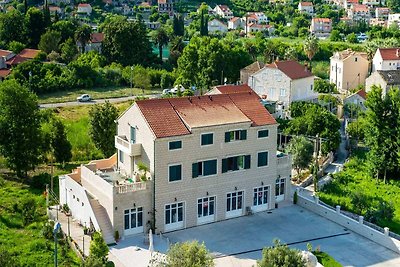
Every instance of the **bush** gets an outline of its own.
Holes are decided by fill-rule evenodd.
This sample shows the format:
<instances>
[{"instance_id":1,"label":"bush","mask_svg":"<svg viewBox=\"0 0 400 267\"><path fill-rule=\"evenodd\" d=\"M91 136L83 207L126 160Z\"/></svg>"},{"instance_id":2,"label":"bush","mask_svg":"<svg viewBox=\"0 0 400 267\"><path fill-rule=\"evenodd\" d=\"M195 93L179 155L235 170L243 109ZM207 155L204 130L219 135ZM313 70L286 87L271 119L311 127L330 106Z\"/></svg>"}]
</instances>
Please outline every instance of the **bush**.
<instances>
[{"instance_id":1,"label":"bush","mask_svg":"<svg viewBox=\"0 0 400 267\"><path fill-rule=\"evenodd\" d=\"M378 205L375 207L367 211L365 215L365 219L371 223L380 224L385 221L390 221L393 219L394 215L395 208L394 208L393 204L385 201L380 200Z\"/></svg>"},{"instance_id":2,"label":"bush","mask_svg":"<svg viewBox=\"0 0 400 267\"><path fill-rule=\"evenodd\" d=\"M33 188L40 189L45 189L45 185L51 183L51 175L47 173L41 173L41 174L33 176L31 179L31 185Z\"/></svg>"},{"instance_id":3,"label":"bush","mask_svg":"<svg viewBox=\"0 0 400 267\"><path fill-rule=\"evenodd\" d=\"M210 267L215 265L211 256L207 250L204 244L199 244L196 240L191 242L177 243L170 247L167 253L167 262L166 266L169 267Z\"/></svg>"},{"instance_id":4,"label":"bush","mask_svg":"<svg viewBox=\"0 0 400 267\"><path fill-rule=\"evenodd\" d=\"M303 259L298 249L291 249L286 245L281 244L279 240L274 240L274 247L264 248L262 254L262 259L258 261L258 267L269 267L288 266L305 267L307 263Z\"/></svg>"},{"instance_id":5,"label":"bush","mask_svg":"<svg viewBox=\"0 0 400 267\"><path fill-rule=\"evenodd\" d=\"M37 204L35 199L31 197L27 197L29 198L23 198L20 205L19 209L20 209L23 221L23 223L25 226L31 223L35 220L37 213Z\"/></svg>"},{"instance_id":6,"label":"bush","mask_svg":"<svg viewBox=\"0 0 400 267\"><path fill-rule=\"evenodd\" d=\"M53 233L54 225L54 221L50 221L46 222L43 226L41 233L45 238L50 240L53 239Z\"/></svg>"}]
</instances>

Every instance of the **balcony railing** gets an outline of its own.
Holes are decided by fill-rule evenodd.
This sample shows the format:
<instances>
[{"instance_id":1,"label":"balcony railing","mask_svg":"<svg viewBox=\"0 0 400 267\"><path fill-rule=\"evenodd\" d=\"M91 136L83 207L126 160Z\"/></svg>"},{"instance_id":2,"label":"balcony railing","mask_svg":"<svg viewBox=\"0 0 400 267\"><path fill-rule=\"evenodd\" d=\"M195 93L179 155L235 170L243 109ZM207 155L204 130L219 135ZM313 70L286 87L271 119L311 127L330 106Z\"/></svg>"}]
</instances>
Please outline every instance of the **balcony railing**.
<instances>
[{"instance_id":1,"label":"balcony railing","mask_svg":"<svg viewBox=\"0 0 400 267\"><path fill-rule=\"evenodd\" d=\"M123 151L131 156L139 156L141 155L142 145L139 143L133 143L129 142L127 138L124 136L115 136L115 147L118 149Z\"/></svg>"},{"instance_id":2,"label":"balcony railing","mask_svg":"<svg viewBox=\"0 0 400 267\"><path fill-rule=\"evenodd\" d=\"M136 182L138 183L134 183L122 185L117 186L117 190L118 194L122 194L127 193L144 190L146 190L147 187L146 182Z\"/></svg>"},{"instance_id":3,"label":"balcony railing","mask_svg":"<svg viewBox=\"0 0 400 267\"><path fill-rule=\"evenodd\" d=\"M286 154L281 153L277 155L277 164L278 168L281 167L287 167L285 166L291 165L291 160L290 156Z\"/></svg>"}]
</instances>

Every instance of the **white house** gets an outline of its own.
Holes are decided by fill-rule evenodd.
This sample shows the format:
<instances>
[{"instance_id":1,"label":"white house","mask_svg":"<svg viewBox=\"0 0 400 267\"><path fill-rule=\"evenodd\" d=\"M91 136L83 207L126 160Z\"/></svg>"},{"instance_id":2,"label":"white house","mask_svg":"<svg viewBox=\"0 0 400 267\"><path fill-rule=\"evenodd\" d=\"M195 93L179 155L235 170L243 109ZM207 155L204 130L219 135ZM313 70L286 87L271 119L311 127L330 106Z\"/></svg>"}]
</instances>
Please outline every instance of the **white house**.
<instances>
[{"instance_id":1,"label":"white house","mask_svg":"<svg viewBox=\"0 0 400 267\"><path fill-rule=\"evenodd\" d=\"M215 9L214 7L214 12L221 17L229 20L230 19L233 17L233 13L227 5L216 5Z\"/></svg>"},{"instance_id":2,"label":"white house","mask_svg":"<svg viewBox=\"0 0 400 267\"><path fill-rule=\"evenodd\" d=\"M214 19L208 22L208 32L210 33L214 33L218 32L225 33L228 31L228 26L224 23L217 19Z\"/></svg>"},{"instance_id":3,"label":"white house","mask_svg":"<svg viewBox=\"0 0 400 267\"><path fill-rule=\"evenodd\" d=\"M384 7L379 7L375 9L375 18L380 19L385 19L385 20L389 18L390 10L390 8Z\"/></svg>"},{"instance_id":4,"label":"white house","mask_svg":"<svg viewBox=\"0 0 400 267\"><path fill-rule=\"evenodd\" d=\"M78 6L77 13L80 14L85 14L89 16L90 16L92 12L92 8L90 4L84 3L80 3Z\"/></svg>"},{"instance_id":5,"label":"white house","mask_svg":"<svg viewBox=\"0 0 400 267\"><path fill-rule=\"evenodd\" d=\"M400 69L400 48L378 48L373 58L372 66L372 70L373 72L377 70L395 70Z\"/></svg>"},{"instance_id":6,"label":"white house","mask_svg":"<svg viewBox=\"0 0 400 267\"><path fill-rule=\"evenodd\" d=\"M242 19L238 17L235 17L231 18L228 22L228 29L235 30L239 28L243 28L243 24L244 24Z\"/></svg>"},{"instance_id":7,"label":"white house","mask_svg":"<svg viewBox=\"0 0 400 267\"><path fill-rule=\"evenodd\" d=\"M305 13L311 15L314 13L313 3L311 2L302 2L300 1L298 5L298 9L300 12Z\"/></svg>"},{"instance_id":8,"label":"white house","mask_svg":"<svg viewBox=\"0 0 400 267\"><path fill-rule=\"evenodd\" d=\"M306 66L302 65L296 61L277 61L266 66L260 70L249 76L248 84L257 94L270 101L276 101L278 105L277 106L278 113L280 112L279 116L287 116L283 113L289 108L290 103L297 101L307 101L316 99L318 95L314 90L314 75L310 72Z\"/></svg>"},{"instance_id":9,"label":"white house","mask_svg":"<svg viewBox=\"0 0 400 267\"><path fill-rule=\"evenodd\" d=\"M249 12L243 17L243 21L244 19L245 21L247 16L247 23L251 23L252 22L258 24L266 24L270 21L268 21L268 17L262 12Z\"/></svg>"},{"instance_id":10,"label":"white house","mask_svg":"<svg viewBox=\"0 0 400 267\"><path fill-rule=\"evenodd\" d=\"M366 5L370 7L377 7L381 5L381 6L385 6L386 5L386 1L384 0L363 0L362 3L364 5Z\"/></svg>"},{"instance_id":11,"label":"white house","mask_svg":"<svg viewBox=\"0 0 400 267\"><path fill-rule=\"evenodd\" d=\"M368 22L371 17L370 9L368 6L359 4L353 4L347 11L347 13L348 17L354 21L364 21Z\"/></svg>"},{"instance_id":12,"label":"white house","mask_svg":"<svg viewBox=\"0 0 400 267\"><path fill-rule=\"evenodd\" d=\"M360 110L366 110L365 103L367 97L366 95L366 91L364 90L360 90L355 93L352 94L344 99L343 102L345 105L348 104L353 104L358 106L362 109Z\"/></svg>"},{"instance_id":13,"label":"white house","mask_svg":"<svg viewBox=\"0 0 400 267\"><path fill-rule=\"evenodd\" d=\"M391 87L396 87L400 88L400 70L378 70L374 72L366 79L366 90L367 92L371 91L372 86L374 85L378 86L382 88L382 95L385 96L388 92Z\"/></svg>"},{"instance_id":14,"label":"white house","mask_svg":"<svg viewBox=\"0 0 400 267\"><path fill-rule=\"evenodd\" d=\"M332 30L332 20L329 18L313 18L311 21L310 32L317 36L318 37L328 37Z\"/></svg>"},{"instance_id":15,"label":"white house","mask_svg":"<svg viewBox=\"0 0 400 267\"><path fill-rule=\"evenodd\" d=\"M388 27L389 27L394 24L394 25L398 24L397 25L400 29L400 13L396 13L394 14L389 14L388 19Z\"/></svg>"}]
</instances>

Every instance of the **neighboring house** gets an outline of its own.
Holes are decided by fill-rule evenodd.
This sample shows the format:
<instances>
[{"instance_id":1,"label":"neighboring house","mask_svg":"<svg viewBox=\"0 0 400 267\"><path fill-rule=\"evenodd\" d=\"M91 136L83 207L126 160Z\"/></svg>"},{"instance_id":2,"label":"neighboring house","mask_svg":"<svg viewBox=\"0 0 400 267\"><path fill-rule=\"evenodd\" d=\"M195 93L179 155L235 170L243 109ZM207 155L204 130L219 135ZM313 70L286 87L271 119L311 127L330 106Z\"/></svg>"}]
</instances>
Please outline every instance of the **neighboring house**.
<instances>
[{"instance_id":1,"label":"neighboring house","mask_svg":"<svg viewBox=\"0 0 400 267\"><path fill-rule=\"evenodd\" d=\"M214 19L208 22L208 32L210 33L214 33L218 32L225 33L228 31L228 28L226 24L217 19Z\"/></svg>"},{"instance_id":2,"label":"neighboring house","mask_svg":"<svg viewBox=\"0 0 400 267\"><path fill-rule=\"evenodd\" d=\"M249 77L256 72L262 69L265 65L264 63L259 61L256 61L251 64L240 70L240 82L243 84L247 84L249 80Z\"/></svg>"},{"instance_id":3,"label":"neighboring house","mask_svg":"<svg viewBox=\"0 0 400 267\"><path fill-rule=\"evenodd\" d=\"M235 17L231 18L228 22L228 29L230 29L235 30L239 28L243 28L243 22L241 18L237 17Z\"/></svg>"},{"instance_id":4,"label":"neighboring house","mask_svg":"<svg viewBox=\"0 0 400 267\"><path fill-rule=\"evenodd\" d=\"M373 72L377 70L395 70L400 69L400 48L378 48L373 58L372 66L372 70Z\"/></svg>"},{"instance_id":5,"label":"neighboring house","mask_svg":"<svg viewBox=\"0 0 400 267\"><path fill-rule=\"evenodd\" d=\"M246 28L246 32L249 33L263 32L267 31L270 32L272 31L272 27L269 25L263 24L249 23L251 24L247 24Z\"/></svg>"},{"instance_id":6,"label":"neighboring house","mask_svg":"<svg viewBox=\"0 0 400 267\"><path fill-rule=\"evenodd\" d=\"M313 15L314 11L313 3L311 2L299 2L298 6L298 10L303 13L310 14L308 15Z\"/></svg>"},{"instance_id":7,"label":"neighboring house","mask_svg":"<svg viewBox=\"0 0 400 267\"><path fill-rule=\"evenodd\" d=\"M362 111L364 111L366 110L365 103L367 95L365 90L360 90L355 93L354 93L347 97L343 100L344 105L348 104L352 104L356 105L360 107Z\"/></svg>"},{"instance_id":8,"label":"neighboring house","mask_svg":"<svg viewBox=\"0 0 400 267\"><path fill-rule=\"evenodd\" d=\"M11 72L11 70L9 69L0 69L0 82L4 80Z\"/></svg>"},{"instance_id":9,"label":"neighboring house","mask_svg":"<svg viewBox=\"0 0 400 267\"><path fill-rule=\"evenodd\" d=\"M233 17L233 13L227 5L216 5L215 9L214 7L214 12L218 15L228 20L232 18Z\"/></svg>"},{"instance_id":10,"label":"neighboring house","mask_svg":"<svg viewBox=\"0 0 400 267\"><path fill-rule=\"evenodd\" d=\"M161 26L160 22L156 21L154 22L146 21L144 22L147 27L148 28L152 30L155 30L160 28Z\"/></svg>"},{"instance_id":11,"label":"neighboring house","mask_svg":"<svg viewBox=\"0 0 400 267\"><path fill-rule=\"evenodd\" d=\"M388 27L387 26L387 20L384 19L372 18L369 21L369 25L372 26Z\"/></svg>"},{"instance_id":12,"label":"neighboring house","mask_svg":"<svg viewBox=\"0 0 400 267\"><path fill-rule=\"evenodd\" d=\"M104 34L102 33L92 33L91 36L90 40L87 45L86 43L85 50L87 52L92 51L96 51L101 54L102 50L102 45L104 38Z\"/></svg>"},{"instance_id":13,"label":"neighboring house","mask_svg":"<svg viewBox=\"0 0 400 267\"><path fill-rule=\"evenodd\" d=\"M368 60L367 53L361 52L356 52L349 49L339 52L335 52L330 59L330 82L335 84L338 90L342 92L347 92L352 89L356 88L357 86L365 84L365 80L368 74L369 61Z\"/></svg>"},{"instance_id":14,"label":"neighboring house","mask_svg":"<svg viewBox=\"0 0 400 267\"><path fill-rule=\"evenodd\" d=\"M392 25L397 25L399 29L400 27L400 13L397 13L393 14L389 14L388 19L388 27L390 27Z\"/></svg>"},{"instance_id":15,"label":"neighboring house","mask_svg":"<svg viewBox=\"0 0 400 267\"><path fill-rule=\"evenodd\" d=\"M247 23L265 24L268 24L268 17L264 14L266 13L260 12L249 12L243 17L243 21L244 19L245 21L247 16Z\"/></svg>"},{"instance_id":16,"label":"neighboring house","mask_svg":"<svg viewBox=\"0 0 400 267\"><path fill-rule=\"evenodd\" d=\"M384 71L380 70L378 70L374 72L366 79L366 90L367 92L371 91L371 89L373 85L380 86L382 89L382 95L385 96L388 92L391 87L398 87L400 90L400 70L388 70Z\"/></svg>"},{"instance_id":17,"label":"neighboring house","mask_svg":"<svg viewBox=\"0 0 400 267\"><path fill-rule=\"evenodd\" d=\"M15 54L11 51L5 50L1 50L0 48L0 69L4 69L8 67L7 66L6 62L15 57Z\"/></svg>"},{"instance_id":18,"label":"neighboring house","mask_svg":"<svg viewBox=\"0 0 400 267\"><path fill-rule=\"evenodd\" d=\"M58 5L62 4L67 5L71 4L71 0L47 0L47 3L50 4Z\"/></svg>"},{"instance_id":19,"label":"neighboring house","mask_svg":"<svg viewBox=\"0 0 400 267\"><path fill-rule=\"evenodd\" d=\"M174 12L173 7L173 0L159 0L157 1L158 5L158 9L159 13L166 13L170 16L173 16Z\"/></svg>"},{"instance_id":20,"label":"neighboring house","mask_svg":"<svg viewBox=\"0 0 400 267\"><path fill-rule=\"evenodd\" d=\"M357 5L359 4L359 0L344 0L343 7L343 8L347 10L348 9L350 9L353 5Z\"/></svg>"},{"instance_id":21,"label":"neighboring house","mask_svg":"<svg viewBox=\"0 0 400 267\"><path fill-rule=\"evenodd\" d=\"M210 91L206 93L207 95L222 94L244 93L253 93L253 90L246 84L242 84L240 85L220 85L213 87Z\"/></svg>"},{"instance_id":22,"label":"neighboring house","mask_svg":"<svg viewBox=\"0 0 400 267\"><path fill-rule=\"evenodd\" d=\"M369 22L369 20L371 17L371 15L369 7L365 5L357 4L353 4L347 11L347 13L348 17L354 21L364 21Z\"/></svg>"},{"instance_id":23,"label":"neighboring house","mask_svg":"<svg viewBox=\"0 0 400 267\"><path fill-rule=\"evenodd\" d=\"M78 6L77 12L78 14L90 16L92 12L92 8L90 4L84 3L80 3Z\"/></svg>"},{"instance_id":24,"label":"neighboring house","mask_svg":"<svg viewBox=\"0 0 400 267\"><path fill-rule=\"evenodd\" d=\"M93 229L101 230L107 243L114 243L114 234L117 230L122 238L135 234L146 235L151 227L158 234L224 220L252 213L274 209L282 201L288 204L291 198L291 157L277 151L277 122L261 104L258 96L253 93L234 93L180 98L138 100L117 119L117 135L115 139L117 154L108 159L93 161L80 167L71 174L60 176L60 205L68 204L74 220ZM144 165L149 170L145 173L138 168Z\"/></svg>"},{"instance_id":25,"label":"neighboring house","mask_svg":"<svg viewBox=\"0 0 400 267\"><path fill-rule=\"evenodd\" d=\"M63 11L60 7L56 6L49 6L49 10L51 15L54 16L57 14L57 15L61 16L63 15Z\"/></svg>"},{"instance_id":26,"label":"neighboring house","mask_svg":"<svg viewBox=\"0 0 400 267\"><path fill-rule=\"evenodd\" d=\"M375 9L375 18L378 19L382 19L387 20L389 17L390 12L390 8L384 7L379 7Z\"/></svg>"},{"instance_id":27,"label":"neighboring house","mask_svg":"<svg viewBox=\"0 0 400 267\"><path fill-rule=\"evenodd\" d=\"M311 21L310 31L316 36L319 37L328 37L332 30L332 20L328 18L313 18Z\"/></svg>"},{"instance_id":28,"label":"neighboring house","mask_svg":"<svg viewBox=\"0 0 400 267\"><path fill-rule=\"evenodd\" d=\"M32 49L23 49L20 53L10 59L6 61L7 66L10 68L19 64L26 61L34 59L40 52L40 50Z\"/></svg>"},{"instance_id":29,"label":"neighboring house","mask_svg":"<svg viewBox=\"0 0 400 267\"><path fill-rule=\"evenodd\" d=\"M288 110L291 103L297 101L308 101L316 99L319 95L314 90L314 76L307 68L296 61L277 61L266 66L260 70L256 72L249 77L248 84L258 95L263 97L267 100L272 101L276 101L278 105L277 111L281 114L277 115L286 117L285 112Z\"/></svg>"},{"instance_id":30,"label":"neighboring house","mask_svg":"<svg viewBox=\"0 0 400 267\"><path fill-rule=\"evenodd\" d=\"M363 5L367 5L367 6L372 8L381 6L385 6L386 5L385 0L363 0L362 3Z\"/></svg>"}]
</instances>

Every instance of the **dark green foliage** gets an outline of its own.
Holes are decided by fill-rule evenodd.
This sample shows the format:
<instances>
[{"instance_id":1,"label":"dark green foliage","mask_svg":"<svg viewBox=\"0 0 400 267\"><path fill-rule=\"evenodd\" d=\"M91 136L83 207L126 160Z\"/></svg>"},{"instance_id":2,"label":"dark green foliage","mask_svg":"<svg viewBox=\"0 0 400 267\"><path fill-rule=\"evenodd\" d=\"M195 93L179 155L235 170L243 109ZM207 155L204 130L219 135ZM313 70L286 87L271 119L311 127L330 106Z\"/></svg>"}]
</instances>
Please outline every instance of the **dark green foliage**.
<instances>
[{"instance_id":1,"label":"dark green foliage","mask_svg":"<svg viewBox=\"0 0 400 267\"><path fill-rule=\"evenodd\" d=\"M287 245L281 244L279 240L274 240L274 247L264 248L262 254L262 259L257 262L257 267L290 267L294 266L299 267L305 267L306 265L305 261L303 260L299 250L295 249L290 249Z\"/></svg>"},{"instance_id":2,"label":"dark green foliage","mask_svg":"<svg viewBox=\"0 0 400 267\"><path fill-rule=\"evenodd\" d=\"M115 153L114 138L116 131L116 125L114 121L118 118L118 111L113 105L108 102L104 104L100 105L94 105L92 109L89 112L89 120L90 126L89 133L96 147L107 157L111 156Z\"/></svg>"},{"instance_id":3,"label":"dark green foliage","mask_svg":"<svg viewBox=\"0 0 400 267\"><path fill-rule=\"evenodd\" d=\"M342 267L342 265L336 261L336 260L326 253L321 251L312 251L312 252L317 258L318 262L322 264L323 266L330 267Z\"/></svg>"},{"instance_id":4,"label":"dark green foliage","mask_svg":"<svg viewBox=\"0 0 400 267\"><path fill-rule=\"evenodd\" d=\"M374 223L383 224L388 221L390 221L393 219L395 210L394 206L391 202L379 201L379 203L374 207L370 207L366 213L365 214L365 219L370 222Z\"/></svg>"},{"instance_id":5,"label":"dark green foliage","mask_svg":"<svg viewBox=\"0 0 400 267\"><path fill-rule=\"evenodd\" d=\"M54 236L53 237L54 225L54 221L48 221L43 225L42 232L43 237L44 237L49 240L53 240Z\"/></svg>"},{"instance_id":6,"label":"dark green foliage","mask_svg":"<svg viewBox=\"0 0 400 267\"><path fill-rule=\"evenodd\" d=\"M91 27L86 24L82 24L84 25L79 26L76 31L75 34L75 40L80 43L81 48L81 52L84 53L85 51L85 47L89 40L90 40L91 34Z\"/></svg>"},{"instance_id":7,"label":"dark green foliage","mask_svg":"<svg viewBox=\"0 0 400 267\"><path fill-rule=\"evenodd\" d=\"M25 30L24 15L20 13L20 12L16 10L12 10L12 11L4 13L0 13L0 40L7 44L13 41L17 41L22 43L26 43L26 39L24 34Z\"/></svg>"},{"instance_id":8,"label":"dark green foliage","mask_svg":"<svg viewBox=\"0 0 400 267\"><path fill-rule=\"evenodd\" d=\"M26 36L29 44L29 46L33 48L38 46L41 36L45 31L46 24L45 21L44 15L42 11L34 7L30 7L25 17L26 32Z\"/></svg>"},{"instance_id":9,"label":"dark green foliage","mask_svg":"<svg viewBox=\"0 0 400 267\"><path fill-rule=\"evenodd\" d=\"M50 174L46 173L43 173L36 175L32 177L30 183L32 187L37 189L44 190L46 184L50 184L51 176Z\"/></svg>"},{"instance_id":10,"label":"dark green foliage","mask_svg":"<svg viewBox=\"0 0 400 267\"><path fill-rule=\"evenodd\" d=\"M104 264L107 262L107 257L109 249L102 236L100 232L95 232L92 236L92 241L90 245L90 257L97 260L101 260L99 261Z\"/></svg>"},{"instance_id":11,"label":"dark green foliage","mask_svg":"<svg viewBox=\"0 0 400 267\"><path fill-rule=\"evenodd\" d=\"M297 204L298 200L298 195L296 190L293 196L293 204Z\"/></svg>"},{"instance_id":12,"label":"dark green foliage","mask_svg":"<svg viewBox=\"0 0 400 267\"><path fill-rule=\"evenodd\" d=\"M5 249L4 248L0 248L0 266L5 267L18 267L19 265L15 259L16 258Z\"/></svg>"},{"instance_id":13,"label":"dark green foliage","mask_svg":"<svg viewBox=\"0 0 400 267\"><path fill-rule=\"evenodd\" d=\"M17 54L22 51L25 47L25 45L23 43L15 41L11 41L8 46L8 49L16 54Z\"/></svg>"},{"instance_id":14,"label":"dark green foliage","mask_svg":"<svg viewBox=\"0 0 400 267\"><path fill-rule=\"evenodd\" d=\"M60 45L61 57L64 63L69 63L77 57L78 51L77 47L73 39L71 38L70 38Z\"/></svg>"},{"instance_id":15,"label":"dark green foliage","mask_svg":"<svg viewBox=\"0 0 400 267\"><path fill-rule=\"evenodd\" d=\"M19 207L22 217L24 226L25 226L33 222L35 219L37 215L36 211L37 207L37 204L34 198L23 198L19 205Z\"/></svg>"},{"instance_id":16,"label":"dark green foliage","mask_svg":"<svg viewBox=\"0 0 400 267\"><path fill-rule=\"evenodd\" d=\"M39 158L42 140L41 141L40 120L39 111L36 98L28 89L19 85L14 81L5 81L0 84L0 137L0 153L6 158L9 168L17 173L18 176L26 176L27 171L34 169L39 162Z\"/></svg>"},{"instance_id":17,"label":"dark green foliage","mask_svg":"<svg viewBox=\"0 0 400 267\"><path fill-rule=\"evenodd\" d=\"M166 30L162 27L155 31L152 37L153 41L157 46L158 44L159 52L159 57L161 61L162 59L162 50L164 46L168 44L169 38Z\"/></svg>"},{"instance_id":18,"label":"dark green foliage","mask_svg":"<svg viewBox=\"0 0 400 267\"><path fill-rule=\"evenodd\" d=\"M58 47L61 40L61 35L59 32L55 31L48 31L42 35L40 39L39 45L39 49L47 54L51 53L53 51L59 51Z\"/></svg>"},{"instance_id":19,"label":"dark green foliage","mask_svg":"<svg viewBox=\"0 0 400 267\"><path fill-rule=\"evenodd\" d=\"M309 141L303 136L294 136L288 144L287 151L290 155L291 153L294 168L296 169L298 176L300 173L301 169L304 169L308 167L311 162L314 148L312 143Z\"/></svg>"},{"instance_id":20,"label":"dark green foliage","mask_svg":"<svg viewBox=\"0 0 400 267\"><path fill-rule=\"evenodd\" d=\"M72 149L71 143L68 141L63 123L59 120L55 119L52 120L53 131L51 137L51 145L54 155L56 162L63 163L70 161L72 157L71 149Z\"/></svg>"},{"instance_id":21,"label":"dark green foliage","mask_svg":"<svg viewBox=\"0 0 400 267\"><path fill-rule=\"evenodd\" d=\"M350 43L358 43L358 40L356 35L354 32L349 34L346 36L346 41Z\"/></svg>"},{"instance_id":22,"label":"dark green foliage","mask_svg":"<svg viewBox=\"0 0 400 267\"><path fill-rule=\"evenodd\" d=\"M176 14L178 15L174 15L173 20L173 31L176 36L184 36L184 17L180 14Z\"/></svg>"},{"instance_id":23,"label":"dark green foliage","mask_svg":"<svg viewBox=\"0 0 400 267\"><path fill-rule=\"evenodd\" d=\"M316 79L314 85L314 91L320 93L332 93L336 91L335 84L331 83L328 81L321 79Z\"/></svg>"}]
</instances>

